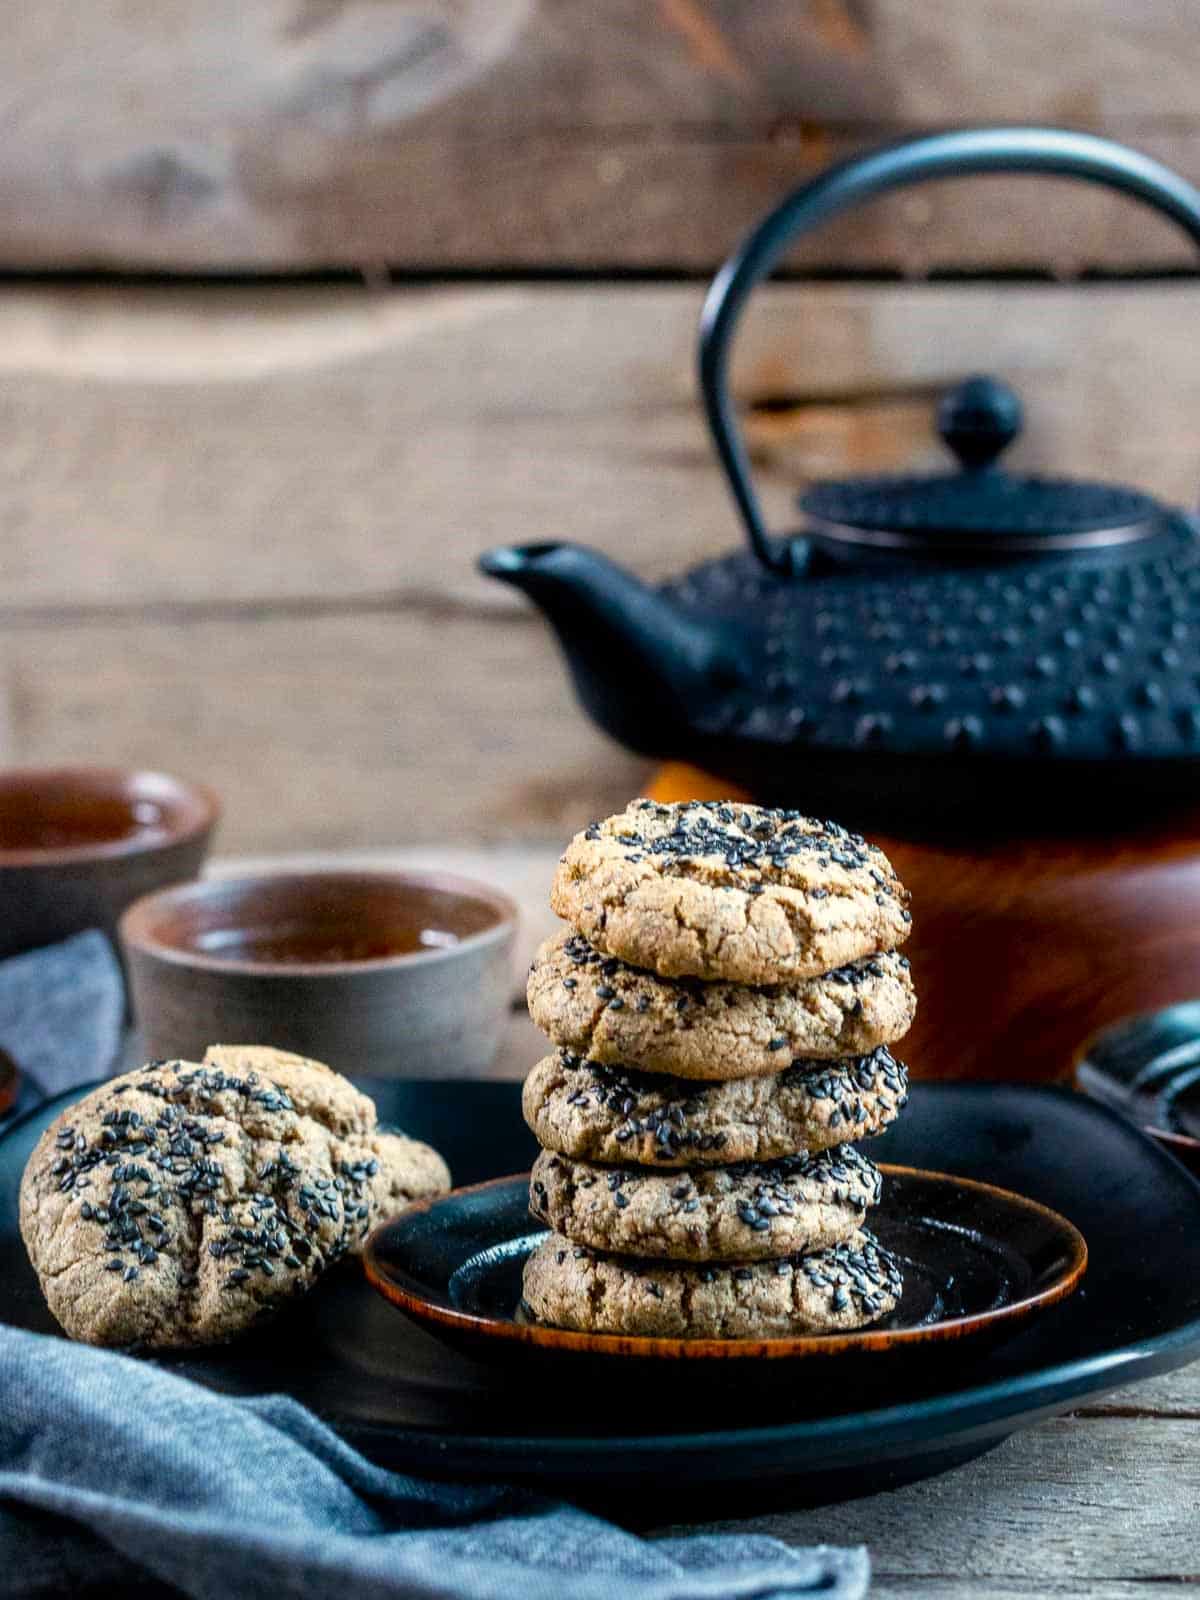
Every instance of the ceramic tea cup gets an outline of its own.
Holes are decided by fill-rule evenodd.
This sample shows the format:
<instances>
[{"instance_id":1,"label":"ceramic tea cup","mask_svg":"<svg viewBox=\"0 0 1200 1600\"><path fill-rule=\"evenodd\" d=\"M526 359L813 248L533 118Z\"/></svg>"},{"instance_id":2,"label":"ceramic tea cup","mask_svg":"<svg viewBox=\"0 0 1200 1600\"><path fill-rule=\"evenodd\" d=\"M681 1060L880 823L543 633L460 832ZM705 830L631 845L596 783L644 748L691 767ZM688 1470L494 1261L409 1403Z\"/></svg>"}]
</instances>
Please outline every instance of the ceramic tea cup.
<instances>
[{"instance_id":1,"label":"ceramic tea cup","mask_svg":"<svg viewBox=\"0 0 1200 1600\"><path fill-rule=\"evenodd\" d=\"M194 878L203 864L219 814L218 798L207 788L156 772L84 767L15 769L0 772L0 959L51 943L90 928L100 928L115 939L118 917L131 902L160 887Z\"/></svg>"},{"instance_id":2,"label":"ceramic tea cup","mask_svg":"<svg viewBox=\"0 0 1200 1600\"><path fill-rule=\"evenodd\" d=\"M197 1059L209 1043L266 1044L308 1055L356 1077L471 1076L486 1072L500 1040L512 993L511 949L518 915L512 902L496 889L449 874L405 871L328 871L207 880L149 896L127 910L120 931L147 1056Z\"/></svg>"}]
</instances>

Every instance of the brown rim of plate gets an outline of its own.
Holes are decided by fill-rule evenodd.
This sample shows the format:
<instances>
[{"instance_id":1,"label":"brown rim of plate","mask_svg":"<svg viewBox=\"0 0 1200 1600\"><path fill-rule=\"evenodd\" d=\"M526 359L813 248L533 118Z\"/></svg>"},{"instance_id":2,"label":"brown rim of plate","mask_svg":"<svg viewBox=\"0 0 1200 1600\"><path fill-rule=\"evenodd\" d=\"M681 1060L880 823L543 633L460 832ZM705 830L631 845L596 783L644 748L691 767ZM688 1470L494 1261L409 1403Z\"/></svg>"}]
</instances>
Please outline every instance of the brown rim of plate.
<instances>
[{"instance_id":1,"label":"brown rim of plate","mask_svg":"<svg viewBox=\"0 0 1200 1600\"><path fill-rule=\"evenodd\" d=\"M83 862L119 859L179 846L215 827L221 817L221 803L215 791L206 785L152 769L93 766L50 766L12 769L0 774L0 800L6 793L33 795L40 789L113 799L133 806L139 799L164 806L162 823L132 830L117 837L73 844L0 849L0 870L68 866Z\"/></svg>"},{"instance_id":2,"label":"brown rim of plate","mask_svg":"<svg viewBox=\"0 0 1200 1600\"><path fill-rule=\"evenodd\" d=\"M957 1187L984 1192L1045 1219L1070 1247L1070 1261L1059 1279L1042 1290L999 1308L917 1327L766 1339L693 1339L589 1333L478 1315L434 1303L424 1296L408 1292L391 1281L375 1263L376 1240L397 1218L381 1223L369 1236L362 1257L365 1274L372 1286L395 1307L422 1323L435 1323L452 1331L551 1349L664 1359L704 1359L787 1358L881 1351L973 1335L1001 1323L1021 1320L1069 1296L1078 1286L1088 1266L1088 1249L1082 1234L1061 1214L1012 1190L932 1170L882 1163L878 1165L885 1176L911 1176L951 1183ZM447 1201L512 1183L529 1175L512 1174L414 1203L398 1215L428 1211Z\"/></svg>"},{"instance_id":3,"label":"brown rim of plate","mask_svg":"<svg viewBox=\"0 0 1200 1600\"><path fill-rule=\"evenodd\" d=\"M124 945L163 962L209 972L255 976L297 978L344 973L373 972L449 960L462 953L505 937L519 922L519 909L509 895L491 885L448 871L400 868L286 869L276 872L268 870L228 877L207 877L153 891L133 903L121 917L120 936ZM354 960L284 962L209 954L186 943L172 943L157 933L156 914L192 903L275 886L282 889L311 887L323 881L346 887L414 887L478 902L493 912L493 920L484 927L457 940L453 945Z\"/></svg>"}]
</instances>

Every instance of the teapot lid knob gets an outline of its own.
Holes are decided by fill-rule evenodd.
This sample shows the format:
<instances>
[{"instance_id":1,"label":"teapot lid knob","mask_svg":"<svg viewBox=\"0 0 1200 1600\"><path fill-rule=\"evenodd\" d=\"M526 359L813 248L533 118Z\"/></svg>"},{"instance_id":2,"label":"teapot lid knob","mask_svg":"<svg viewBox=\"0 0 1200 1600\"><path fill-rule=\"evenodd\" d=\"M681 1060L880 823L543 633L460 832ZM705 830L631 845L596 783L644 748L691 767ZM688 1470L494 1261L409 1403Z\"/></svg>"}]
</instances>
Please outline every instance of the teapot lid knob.
<instances>
[{"instance_id":1,"label":"teapot lid knob","mask_svg":"<svg viewBox=\"0 0 1200 1600\"><path fill-rule=\"evenodd\" d=\"M940 437L965 470L981 470L990 467L1020 432L1023 422L1023 409L1017 393L1002 380L986 375L972 375L950 390L940 400L937 410L937 427Z\"/></svg>"},{"instance_id":2,"label":"teapot lid knob","mask_svg":"<svg viewBox=\"0 0 1200 1600\"><path fill-rule=\"evenodd\" d=\"M1022 430L1023 406L1014 390L998 378L976 373L944 393L937 407L937 431L956 460L953 472L930 475L876 475L813 484L799 500L807 516L806 536L842 553L852 546L939 558L1030 556L1129 543L1161 532L1163 509L1149 494L1120 485L1008 472L1000 468L999 457Z\"/></svg>"}]
</instances>

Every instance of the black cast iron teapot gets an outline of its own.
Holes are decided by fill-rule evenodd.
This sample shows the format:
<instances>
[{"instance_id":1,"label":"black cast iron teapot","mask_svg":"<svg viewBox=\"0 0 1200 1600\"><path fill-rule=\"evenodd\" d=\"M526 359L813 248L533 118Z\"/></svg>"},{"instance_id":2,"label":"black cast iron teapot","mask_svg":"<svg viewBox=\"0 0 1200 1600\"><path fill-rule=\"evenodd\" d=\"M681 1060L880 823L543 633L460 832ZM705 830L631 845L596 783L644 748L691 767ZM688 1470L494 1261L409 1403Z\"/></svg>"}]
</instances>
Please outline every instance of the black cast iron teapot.
<instances>
[{"instance_id":1,"label":"black cast iron teapot","mask_svg":"<svg viewBox=\"0 0 1200 1600\"><path fill-rule=\"evenodd\" d=\"M1200 791L1200 523L1136 490L1105 484L1009 474L997 462L1021 425L1021 403L1008 387L986 376L969 379L942 399L938 426L958 469L934 477L890 476L820 484L802 496L803 531L778 541L765 528L726 381L730 338L748 296L794 238L855 202L913 181L963 174L1021 172L1071 176L1122 191L1172 218L1200 245L1200 192L1159 163L1107 140L1057 129L997 128L944 132L895 144L831 168L789 196L753 230L715 278L703 309L699 345L700 382L708 420L751 546L653 589L592 550L552 542L494 549L482 557L482 570L520 588L542 608L558 633L583 704L612 736L641 754L690 760L770 801L787 800L870 824L1047 824L1189 804Z\"/></svg>"}]
</instances>

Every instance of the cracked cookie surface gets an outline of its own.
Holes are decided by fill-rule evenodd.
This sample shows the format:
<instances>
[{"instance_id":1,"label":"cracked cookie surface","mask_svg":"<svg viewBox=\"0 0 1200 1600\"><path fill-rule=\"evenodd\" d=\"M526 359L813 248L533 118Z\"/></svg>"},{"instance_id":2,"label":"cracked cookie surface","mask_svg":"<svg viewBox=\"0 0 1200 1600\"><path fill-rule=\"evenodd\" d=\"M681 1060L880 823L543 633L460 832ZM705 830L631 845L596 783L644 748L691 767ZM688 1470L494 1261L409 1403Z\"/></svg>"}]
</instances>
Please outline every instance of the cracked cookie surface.
<instances>
[{"instance_id":1,"label":"cracked cookie surface","mask_svg":"<svg viewBox=\"0 0 1200 1600\"><path fill-rule=\"evenodd\" d=\"M313 1118L340 1138L364 1142L379 1166L370 1178L372 1227L394 1214L412 1200L446 1192L450 1185L449 1171L441 1155L429 1145L398 1132L378 1130L375 1104L346 1079L323 1063L272 1047L215 1045L206 1050L203 1064L236 1073L274 1076L274 1081L285 1085L296 1112ZM351 1247L355 1253L361 1248L362 1237Z\"/></svg>"},{"instance_id":2,"label":"cracked cookie surface","mask_svg":"<svg viewBox=\"0 0 1200 1600\"><path fill-rule=\"evenodd\" d=\"M778 1260L733 1265L675 1266L610 1258L552 1234L535 1247L524 1268L523 1298L528 1311L540 1322L576 1331L647 1337L761 1339L845 1331L869 1325L894 1310L903 1288L898 1262L868 1233L861 1230L836 1247Z\"/></svg>"},{"instance_id":3,"label":"cracked cookie surface","mask_svg":"<svg viewBox=\"0 0 1200 1600\"><path fill-rule=\"evenodd\" d=\"M911 924L906 892L883 852L835 823L815 821L797 812L730 803L663 804L638 799L621 813L593 825L573 839L559 863L551 891L551 908L604 953L668 977L689 976L753 985L779 984L817 975L903 943Z\"/></svg>"},{"instance_id":4,"label":"cracked cookie surface","mask_svg":"<svg viewBox=\"0 0 1200 1600\"><path fill-rule=\"evenodd\" d=\"M586 1161L670 1168L769 1160L821 1149L879 1133L899 1114L907 1099L907 1071L883 1046L870 1055L826 1062L801 1062L777 1075L718 1083L700 1083L594 1062L564 1049L537 1062L525 1082L522 1099L524 1118L543 1148Z\"/></svg>"},{"instance_id":5,"label":"cracked cookie surface","mask_svg":"<svg viewBox=\"0 0 1200 1600\"><path fill-rule=\"evenodd\" d=\"M359 1249L372 1225L405 1201L448 1188L448 1172L429 1146L377 1130L373 1103L321 1063L250 1047L215 1047L203 1063L160 1061L113 1079L61 1113L42 1134L27 1163L20 1190L20 1231L51 1311L69 1336L96 1344L182 1347L230 1339L314 1283L334 1260Z\"/></svg>"},{"instance_id":6,"label":"cracked cookie surface","mask_svg":"<svg viewBox=\"0 0 1200 1600\"><path fill-rule=\"evenodd\" d=\"M543 1150L531 1172L530 1210L540 1221L575 1243L612 1253L680 1261L759 1260L837 1244L852 1235L880 1196L881 1177L877 1169L851 1146L777 1161L669 1171L593 1164Z\"/></svg>"},{"instance_id":7,"label":"cracked cookie surface","mask_svg":"<svg viewBox=\"0 0 1200 1600\"><path fill-rule=\"evenodd\" d=\"M910 1027L917 1006L907 958L895 950L867 957L825 974L788 985L754 988L728 982L662 977L603 953L582 935L567 928L545 941L536 953L528 976L527 997L531 1019L555 1043L597 1061L626 1064L683 1078L722 1080L778 1073L794 1060L861 1055L901 1037Z\"/></svg>"}]
</instances>

